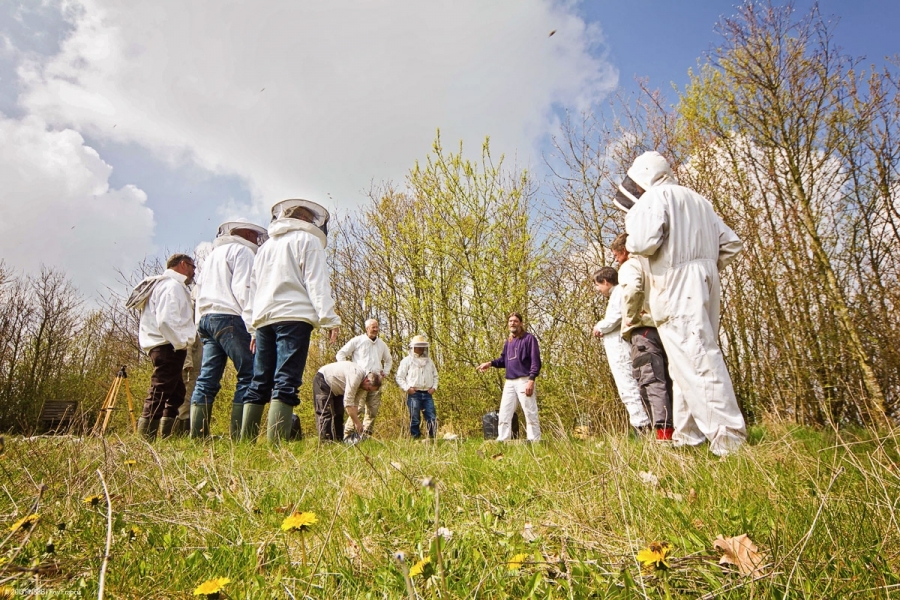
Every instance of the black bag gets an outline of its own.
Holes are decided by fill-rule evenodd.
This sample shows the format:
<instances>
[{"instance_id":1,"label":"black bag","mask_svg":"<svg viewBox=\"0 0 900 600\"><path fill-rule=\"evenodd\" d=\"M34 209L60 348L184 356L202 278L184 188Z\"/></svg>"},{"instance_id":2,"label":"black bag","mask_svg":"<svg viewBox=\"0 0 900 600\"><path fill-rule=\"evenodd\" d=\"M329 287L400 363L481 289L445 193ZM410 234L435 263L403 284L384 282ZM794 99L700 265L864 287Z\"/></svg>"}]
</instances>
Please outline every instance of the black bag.
<instances>
[{"instance_id":1,"label":"black bag","mask_svg":"<svg viewBox=\"0 0 900 600\"><path fill-rule=\"evenodd\" d=\"M484 438L486 440L496 440L499 436L499 415L495 410L484 415L482 419ZM511 438L515 439L519 437L519 428L518 413L514 413L511 426L512 432Z\"/></svg>"}]
</instances>

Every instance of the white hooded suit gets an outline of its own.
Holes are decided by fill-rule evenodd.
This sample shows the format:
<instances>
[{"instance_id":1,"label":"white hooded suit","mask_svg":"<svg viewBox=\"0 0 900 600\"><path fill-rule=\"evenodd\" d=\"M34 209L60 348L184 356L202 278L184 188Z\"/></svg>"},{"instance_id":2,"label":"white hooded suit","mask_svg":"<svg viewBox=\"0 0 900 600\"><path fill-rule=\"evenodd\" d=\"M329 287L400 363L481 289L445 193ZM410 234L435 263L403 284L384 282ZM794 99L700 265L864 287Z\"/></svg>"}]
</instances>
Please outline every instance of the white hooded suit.
<instances>
[{"instance_id":1,"label":"white hooded suit","mask_svg":"<svg viewBox=\"0 0 900 600\"><path fill-rule=\"evenodd\" d=\"M693 445L709 440L711 451L718 455L724 455L738 448L746 438L746 428L718 342L720 299L719 269L728 265L742 248L742 242L715 212L710 202L695 192L677 184L666 160L658 152L648 152L637 158L627 175L645 191L626 216L627 251L648 257L650 269L650 308L669 360L670 375L682 392L673 398L674 442Z\"/></svg>"}]
</instances>

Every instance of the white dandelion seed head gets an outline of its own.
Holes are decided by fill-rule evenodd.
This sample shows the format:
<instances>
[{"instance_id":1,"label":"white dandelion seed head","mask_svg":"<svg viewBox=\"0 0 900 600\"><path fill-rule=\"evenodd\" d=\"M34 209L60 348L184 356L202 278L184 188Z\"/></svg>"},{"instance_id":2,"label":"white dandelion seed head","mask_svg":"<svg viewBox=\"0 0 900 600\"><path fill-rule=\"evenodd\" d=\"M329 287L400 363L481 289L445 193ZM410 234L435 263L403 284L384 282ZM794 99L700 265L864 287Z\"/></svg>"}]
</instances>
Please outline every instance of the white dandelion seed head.
<instances>
[{"instance_id":1,"label":"white dandelion seed head","mask_svg":"<svg viewBox=\"0 0 900 600\"><path fill-rule=\"evenodd\" d=\"M393 555L394 559L399 562L405 562L406 558L404 552L400 551L396 551Z\"/></svg>"},{"instance_id":2,"label":"white dandelion seed head","mask_svg":"<svg viewBox=\"0 0 900 600\"><path fill-rule=\"evenodd\" d=\"M425 477L422 481L422 486L427 488L431 488L435 487L435 480L431 477Z\"/></svg>"},{"instance_id":3,"label":"white dandelion seed head","mask_svg":"<svg viewBox=\"0 0 900 600\"><path fill-rule=\"evenodd\" d=\"M446 527L440 527L437 531L436 535L448 541L451 540L454 534L453 531Z\"/></svg>"}]
</instances>

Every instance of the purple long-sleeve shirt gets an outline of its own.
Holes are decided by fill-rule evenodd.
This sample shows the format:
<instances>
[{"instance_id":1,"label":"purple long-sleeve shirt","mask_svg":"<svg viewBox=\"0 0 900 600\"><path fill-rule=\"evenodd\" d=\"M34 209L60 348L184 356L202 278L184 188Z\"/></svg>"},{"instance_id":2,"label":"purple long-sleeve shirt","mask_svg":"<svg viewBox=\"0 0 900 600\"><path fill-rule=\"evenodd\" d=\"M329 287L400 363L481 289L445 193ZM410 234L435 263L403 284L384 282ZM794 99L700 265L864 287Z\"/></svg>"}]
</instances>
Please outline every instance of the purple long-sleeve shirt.
<instances>
[{"instance_id":1,"label":"purple long-sleeve shirt","mask_svg":"<svg viewBox=\"0 0 900 600\"><path fill-rule=\"evenodd\" d=\"M499 358L491 361L492 366L498 368L505 368L505 379L514 379L527 376L531 380L535 380L541 369L540 351L537 339L530 333L526 332L519 338L512 338L507 340Z\"/></svg>"}]
</instances>

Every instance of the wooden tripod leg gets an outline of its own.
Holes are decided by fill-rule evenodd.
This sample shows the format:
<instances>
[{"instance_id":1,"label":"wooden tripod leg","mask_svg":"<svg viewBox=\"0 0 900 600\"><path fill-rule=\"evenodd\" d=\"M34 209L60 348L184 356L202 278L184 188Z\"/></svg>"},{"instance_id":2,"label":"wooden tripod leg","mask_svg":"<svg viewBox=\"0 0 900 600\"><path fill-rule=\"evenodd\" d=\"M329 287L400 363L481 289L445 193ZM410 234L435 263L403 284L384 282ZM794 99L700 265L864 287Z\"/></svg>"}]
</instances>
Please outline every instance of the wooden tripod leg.
<instances>
[{"instance_id":1,"label":"wooden tripod leg","mask_svg":"<svg viewBox=\"0 0 900 600\"><path fill-rule=\"evenodd\" d=\"M117 376L113 384L114 391L111 392L111 398L105 414L99 435L103 438L117 401L118 392L121 385L121 377Z\"/></svg>"},{"instance_id":2,"label":"wooden tripod leg","mask_svg":"<svg viewBox=\"0 0 900 600\"><path fill-rule=\"evenodd\" d=\"M91 434L95 436L101 435L101 423L104 417L109 411L110 404L117 393L118 383L118 377L115 378L108 391L104 399L96 421Z\"/></svg>"},{"instance_id":3,"label":"wooden tripod leg","mask_svg":"<svg viewBox=\"0 0 900 600\"><path fill-rule=\"evenodd\" d=\"M126 395L128 403L128 412L134 433L137 433L137 425L136 420L134 415L134 411L133 400L130 388L130 384L126 376L125 381L125 385Z\"/></svg>"}]
</instances>

